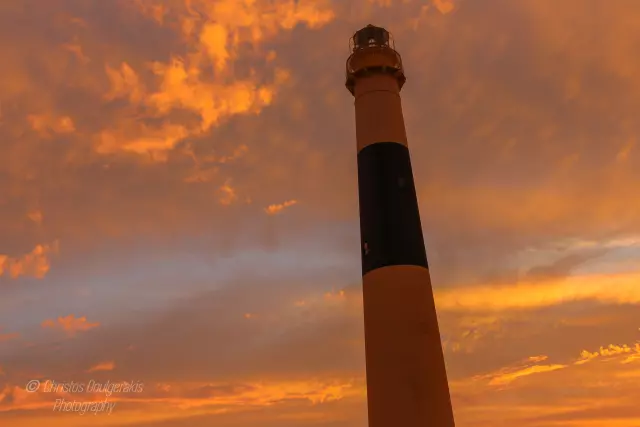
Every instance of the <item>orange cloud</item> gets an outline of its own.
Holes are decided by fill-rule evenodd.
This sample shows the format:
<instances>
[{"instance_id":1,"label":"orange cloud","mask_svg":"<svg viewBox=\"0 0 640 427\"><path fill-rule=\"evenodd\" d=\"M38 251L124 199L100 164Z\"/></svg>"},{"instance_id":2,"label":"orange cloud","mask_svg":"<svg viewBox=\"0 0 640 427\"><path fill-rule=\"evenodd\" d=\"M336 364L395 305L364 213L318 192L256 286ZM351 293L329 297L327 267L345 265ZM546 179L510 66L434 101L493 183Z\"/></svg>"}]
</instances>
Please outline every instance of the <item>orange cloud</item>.
<instances>
[{"instance_id":1,"label":"orange cloud","mask_svg":"<svg viewBox=\"0 0 640 427\"><path fill-rule=\"evenodd\" d=\"M168 62L154 61L147 66L157 78L157 85L147 86L132 65L124 62L117 68L105 67L111 89L103 96L108 100L127 99L133 107L143 107L149 117L160 118L179 110L191 112L199 118L199 123L192 120L152 127L134 122L124 122L122 130L104 129L97 141L96 150L103 154L125 152L147 155L154 154L153 160L166 161L164 152L173 150L179 142L190 136L200 136L230 117L239 114L258 114L265 107L271 104L280 86L290 78L290 71L277 67L273 69L271 83L260 83L255 71L247 78L234 77L233 64L243 56L241 45L248 42L257 47L263 41L276 35L279 30L290 30L299 23L305 23L313 28L321 27L333 19L333 12L321 4L257 1L246 3L226 0L218 2L194 1L177 2L168 21L167 10L162 2L136 2L139 11L150 17L158 24L173 27L177 24L188 52L182 56L173 56ZM263 62L273 62L272 52L263 52ZM211 77L207 71L213 65L215 72Z\"/></svg>"},{"instance_id":2,"label":"orange cloud","mask_svg":"<svg viewBox=\"0 0 640 427\"><path fill-rule=\"evenodd\" d=\"M580 357L574 364L580 365L588 362L596 358L610 358L625 354L629 356L624 359L622 363L630 363L636 360L640 359L640 343L637 343L631 347L625 344L623 345L617 345L611 344L606 347L600 347L599 351L591 352L585 350L581 352Z\"/></svg>"},{"instance_id":3,"label":"orange cloud","mask_svg":"<svg viewBox=\"0 0 640 427\"><path fill-rule=\"evenodd\" d=\"M41 225L43 220L43 215L41 211L37 210L31 210L27 215L29 219L38 225Z\"/></svg>"},{"instance_id":4,"label":"orange cloud","mask_svg":"<svg viewBox=\"0 0 640 427\"><path fill-rule=\"evenodd\" d=\"M455 9L455 5L453 1L449 0L432 0L433 5L441 14L445 15L451 12Z\"/></svg>"},{"instance_id":5,"label":"orange cloud","mask_svg":"<svg viewBox=\"0 0 640 427\"><path fill-rule=\"evenodd\" d=\"M108 154L114 152L123 151L145 156L155 161L163 162L167 160L167 151L173 149L178 142L189 135L189 132L185 126L180 125L168 124L152 127L136 121L124 121L120 123L120 128L116 130L103 130L96 138L96 152L103 154Z\"/></svg>"},{"instance_id":6,"label":"orange cloud","mask_svg":"<svg viewBox=\"0 0 640 427\"><path fill-rule=\"evenodd\" d=\"M226 206L231 204L235 202L238 197L234 188L232 188L228 180L224 185L219 188L220 197L219 198L219 203Z\"/></svg>"},{"instance_id":7,"label":"orange cloud","mask_svg":"<svg viewBox=\"0 0 640 427\"><path fill-rule=\"evenodd\" d=\"M326 292L323 297L327 300L340 299L344 299L346 294L344 290L341 290L337 291Z\"/></svg>"},{"instance_id":8,"label":"orange cloud","mask_svg":"<svg viewBox=\"0 0 640 427\"><path fill-rule=\"evenodd\" d=\"M242 143L241 145L233 149L232 154L219 156L213 155L209 155L197 156L192 146L188 144L183 151L183 152L193 160L194 168L190 175L187 176L182 180L187 183L202 183L209 182L219 174L219 169L218 165L225 164L229 164L245 156L248 151L248 147Z\"/></svg>"},{"instance_id":9,"label":"orange cloud","mask_svg":"<svg viewBox=\"0 0 640 427\"><path fill-rule=\"evenodd\" d=\"M74 55L81 64L85 65L91 60L84 52L82 45L77 40L71 41L73 42L62 44L62 48L68 51Z\"/></svg>"},{"instance_id":10,"label":"orange cloud","mask_svg":"<svg viewBox=\"0 0 640 427\"><path fill-rule=\"evenodd\" d=\"M55 134L61 134L75 132L75 126L72 119L67 116L54 117L47 114L43 114L41 115L29 115L28 120L33 130L37 132L42 136L49 137Z\"/></svg>"},{"instance_id":11,"label":"orange cloud","mask_svg":"<svg viewBox=\"0 0 640 427\"><path fill-rule=\"evenodd\" d=\"M548 360L547 355L529 357L524 364L513 367L502 368L494 372L474 377L472 381L483 380L488 380L488 385L493 386L504 386L508 385L519 378L535 374L555 371L573 366L579 366L598 358L607 359L618 358L622 355L627 356L621 360L621 364L628 364L640 359L640 343L636 343L633 347L626 345L611 345L604 347L600 347L599 351L591 352L584 350L580 353L580 357L569 364L553 364L541 365L536 363Z\"/></svg>"},{"instance_id":12,"label":"orange cloud","mask_svg":"<svg viewBox=\"0 0 640 427\"><path fill-rule=\"evenodd\" d=\"M102 371L111 371L115 369L115 364L112 360L108 362L103 362L96 365L87 370L88 373Z\"/></svg>"},{"instance_id":13,"label":"orange cloud","mask_svg":"<svg viewBox=\"0 0 640 427\"><path fill-rule=\"evenodd\" d=\"M607 274L584 276L573 276L566 279L541 283L531 282L524 282L511 285L501 285L473 286L463 289L459 288L438 292L437 297L438 308L445 310L491 310L530 309L538 307L549 306L574 301L595 300L614 304L631 303L640 303L640 289L637 285L640 281L640 273L630 273Z\"/></svg>"},{"instance_id":14,"label":"orange cloud","mask_svg":"<svg viewBox=\"0 0 640 427\"><path fill-rule=\"evenodd\" d=\"M143 84L137 74L129 64L122 62L119 68L113 68L107 64L105 68L105 71L110 84L110 88L108 92L104 94L104 98L109 101L120 98L128 99L132 104L139 104L143 100L145 89Z\"/></svg>"},{"instance_id":15,"label":"orange cloud","mask_svg":"<svg viewBox=\"0 0 640 427\"><path fill-rule=\"evenodd\" d=\"M58 241L51 244L42 244L36 245L34 249L29 253L18 257L12 257L0 254L0 276L6 274L10 277L15 279L21 276L31 276L37 278L44 278L50 269L50 256L58 253Z\"/></svg>"},{"instance_id":16,"label":"orange cloud","mask_svg":"<svg viewBox=\"0 0 640 427\"><path fill-rule=\"evenodd\" d=\"M277 204L273 204L264 209L267 214L270 215L274 215L279 213L285 209L286 208L294 205L298 203L296 200L290 200L288 201L283 202L285 203Z\"/></svg>"},{"instance_id":17,"label":"orange cloud","mask_svg":"<svg viewBox=\"0 0 640 427\"><path fill-rule=\"evenodd\" d=\"M76 317L72 314L65 317L58 317L56 320L48 319L42 322L41 326L44 328L60 329L70 336L74 336L77 332L86 331L100 326L99 322L92 323L88 322L85 316L80 317Z\"/></svg>"},{"instance_id":18,"label":"orange cloud","mask_svg":"<svg viewBox=\"0 0 640 427\"><path fill-rule=\"evenodd\" d=\"M18 338L21 335L18 333L3 333L5 334L0 333L0 343Z\"/></svg>"},{"instance_id":19,"label":"orange cloud","mask_svg":"<svg viewBox=\"0 0 640 427\"><path fill-rule=\"evenodd\" d=\"M522 377L539 373L551 372L557 370L562 369L567 367L567 365L553 364L555 365L536 365L523 368L508 372L497 374L489 380L489 385L496 386L506 385L521 377Z\"/></svg>"}]
</instances>

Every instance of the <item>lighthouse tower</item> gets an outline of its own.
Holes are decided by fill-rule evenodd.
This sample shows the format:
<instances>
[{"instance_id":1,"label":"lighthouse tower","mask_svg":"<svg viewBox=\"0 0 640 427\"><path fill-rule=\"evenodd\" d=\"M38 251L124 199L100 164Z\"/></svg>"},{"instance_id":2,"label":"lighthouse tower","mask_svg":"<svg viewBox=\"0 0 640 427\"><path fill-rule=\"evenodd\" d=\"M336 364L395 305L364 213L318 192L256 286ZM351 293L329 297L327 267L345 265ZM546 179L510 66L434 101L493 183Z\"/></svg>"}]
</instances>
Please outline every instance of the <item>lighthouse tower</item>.
<instances>
[{"instance_id":1,"label":"lighthouse tower","mask_svg":"<svg viewBox=\"0 0 640 427\"><path fill-rule=\"evenodd\" d=\"M363 285L366 366L369 427L454 427L454 422L442 348L423 236L401 104L400 92L406 80L402 63L388 31L382 28L369 25L355 33L351 41L352 52L346 63L346 86L355 99L356 130Z\"/></svg>"}]
</instances>

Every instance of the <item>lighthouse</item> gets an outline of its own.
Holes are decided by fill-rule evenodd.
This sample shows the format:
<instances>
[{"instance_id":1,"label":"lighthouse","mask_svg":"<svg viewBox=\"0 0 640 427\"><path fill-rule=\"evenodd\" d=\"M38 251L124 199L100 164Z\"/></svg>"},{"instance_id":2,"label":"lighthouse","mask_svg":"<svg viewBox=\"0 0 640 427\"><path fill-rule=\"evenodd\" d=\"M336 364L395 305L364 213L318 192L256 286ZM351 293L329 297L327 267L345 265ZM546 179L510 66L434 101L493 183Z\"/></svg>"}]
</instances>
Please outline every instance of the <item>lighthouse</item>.
<instances>
[{"instance_id":1,"label":"lighthouse","mask_svg":"<svg viewBox=\"0 0 640 427\"><path fill-rule=\"evenodd\" d=\"M346 63L346 87L354 97L355 107L364 317L367 392L369 427L455 427L437 318L402 110L400 94L406 79L402 62L389 32L383 28L369 25L354 34L350 42L351 53Z\"/></svg>"}]
</instances>

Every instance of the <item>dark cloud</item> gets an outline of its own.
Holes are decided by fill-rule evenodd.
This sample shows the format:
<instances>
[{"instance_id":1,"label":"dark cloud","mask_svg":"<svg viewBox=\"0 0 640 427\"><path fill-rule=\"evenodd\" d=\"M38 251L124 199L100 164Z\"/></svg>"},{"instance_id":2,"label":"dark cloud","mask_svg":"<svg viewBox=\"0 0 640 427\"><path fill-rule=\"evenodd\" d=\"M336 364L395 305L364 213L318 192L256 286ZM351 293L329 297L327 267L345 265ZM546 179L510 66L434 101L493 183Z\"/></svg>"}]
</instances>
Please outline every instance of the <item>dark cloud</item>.
<instances>
[{"instance_id":1,"label":"dark cloud","mask_svg":"<svg viewBox=\"0 0 640 427\"><path fill-rule=\"evenodd\" d=\"M586 251L582 253L576 253L567 255L557 260L553 264L533 267L526 273L525 278L531 280L541 280L561 278L568 276L572 270L581 265L592 260L604 255L608 252L607 249L595 249L597 250Z\"/></svg>"},{"instance_id":2,"label":"dark cloud","mask_svg":"<svg viewBox=\"0 0 640 427\"><path fill-rule=\"evenodd\" d=\"M181 398L244 396L262 379L284 386L272 408L188 417L167 413L164 421L130 421L148 427L277 425L337 427L366 425L363 395L312 405L308 389L285 388L284 381L362 377L364 370L359 276L358 219L353 99L344 86L344 65L352 32L371 22L391 29L409 76L402 97L426 240L459 426L542 425L560 421L612 419L617 410L631 419L634 410L609 404L603 413L559 411L585 385L584 401L628 392L628 384L604 381L627 368L596 368L591 376L567 369L529 375L506 394L465 380L515 365L529 357L547 355L550 363L568 364L584 350L637 341L636 273L574 277L579 267L595 266L599 256L614 256L611 242L640 235L640 206L637 201L640 86L636 1L519 1L257 1L249 4L230 0L104 2L23 0L0 5L0 152L0 309L8 314L0 323L15 326L21 338L0 343L1 400L20 408L25 394L10 388L34 376L141 378L150 382L195 382ZM72 337L39 326L42 321L72 314L101 325ZM21 426L51 414L17 410L0 416ZM114 361L115 370L86 374L91 366ZM296 201L272 216L266 207ZM130 403L150 411L158 410L156 403Z\"/></svg>"}]
</instances>

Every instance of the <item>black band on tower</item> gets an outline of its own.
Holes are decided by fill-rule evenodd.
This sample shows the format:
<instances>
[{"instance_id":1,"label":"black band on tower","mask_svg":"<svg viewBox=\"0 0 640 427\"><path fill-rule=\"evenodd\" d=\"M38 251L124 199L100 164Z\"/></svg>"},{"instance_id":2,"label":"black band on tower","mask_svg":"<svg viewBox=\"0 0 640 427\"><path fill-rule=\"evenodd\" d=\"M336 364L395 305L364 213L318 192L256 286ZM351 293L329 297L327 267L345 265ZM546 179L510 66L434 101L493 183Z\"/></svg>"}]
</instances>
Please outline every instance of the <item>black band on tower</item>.
<instances>
[{"instance_id":1,"label":"black band on tower","mask_svg":"<svg viewBox=\"0 0 640 427\"><path fill-rule=\"evenodd\" d=\"M362 274L381 267L396 265L412 265L428 267L409 152L407 146L394 142L379 142L367 146L358 153L358 175L362 262Z\"/></svg>"}]
</instances>

